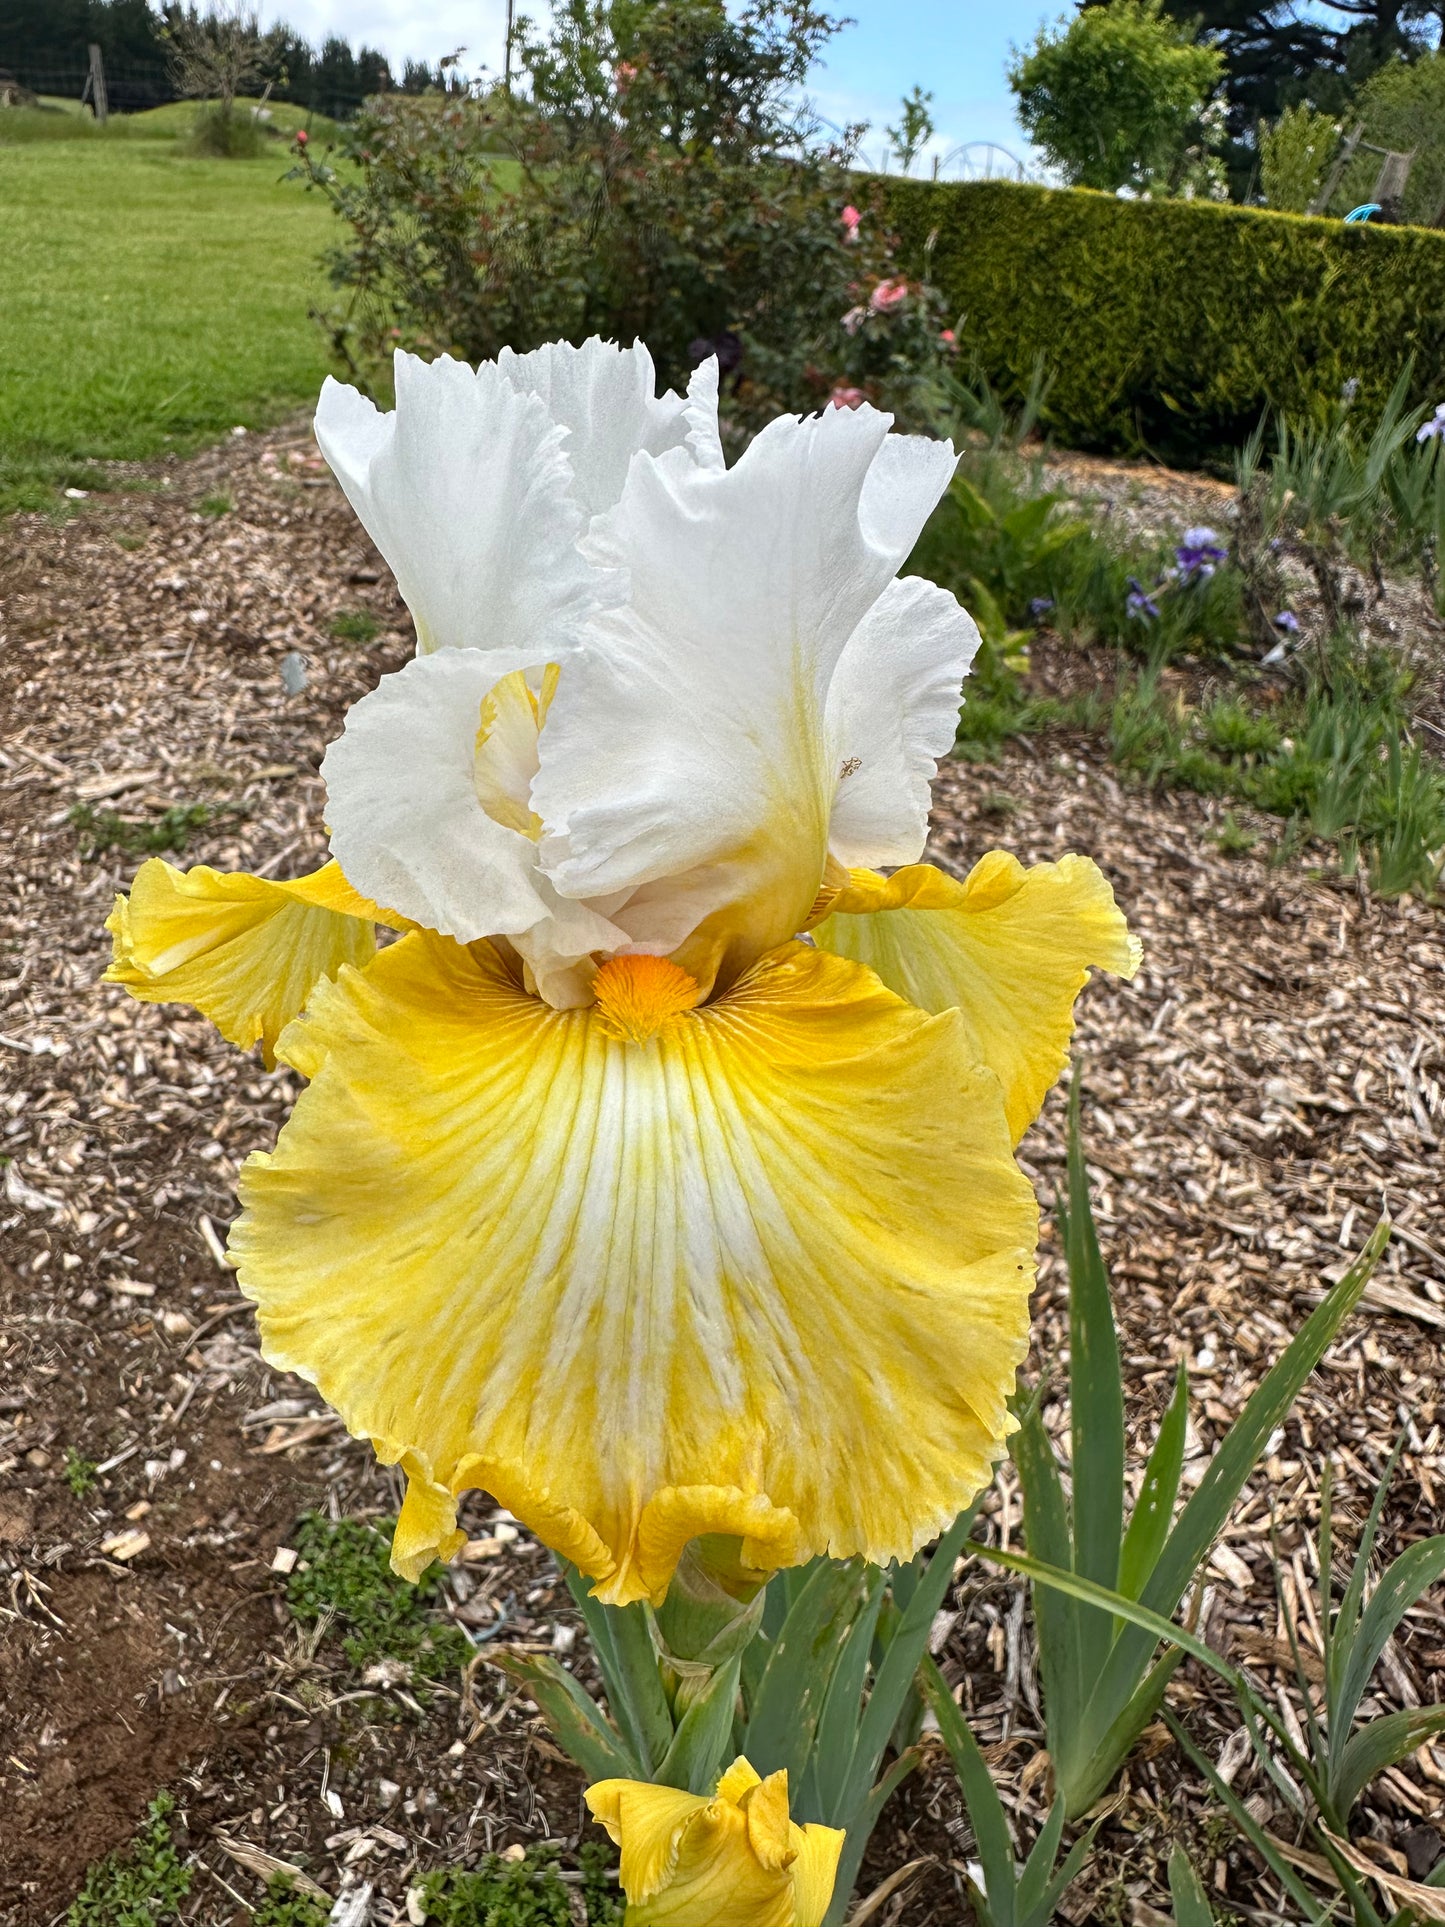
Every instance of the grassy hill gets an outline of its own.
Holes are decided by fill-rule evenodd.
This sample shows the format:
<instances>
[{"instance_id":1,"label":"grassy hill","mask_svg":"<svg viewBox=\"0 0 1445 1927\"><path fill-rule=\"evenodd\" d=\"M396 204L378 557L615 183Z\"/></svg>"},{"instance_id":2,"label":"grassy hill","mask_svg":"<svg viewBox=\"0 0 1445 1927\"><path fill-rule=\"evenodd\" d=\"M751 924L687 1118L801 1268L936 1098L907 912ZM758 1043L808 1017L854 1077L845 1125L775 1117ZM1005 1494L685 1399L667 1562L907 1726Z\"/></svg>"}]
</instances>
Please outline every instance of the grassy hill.
<instances>
[{"instance_id":1,"label":"grassy hill","mask_svg":"<svg viewBox=\"0 0 1445 1927\"><path fill-rule=\"evenodd\" d=\"M256 426L313 398L329 367L323 335L307 312L328 293L320 260L333 220L320 198L280 179L289 164L284 140L255 160L194 159L185 149L193 108L170 106L96 127L86 114L43 109L0 112L0 204L6 208L4 273L0 275L0 511L51 504L58 486L87 484L89 460L144 459L220 436L237 424ZM273 123L285 133L306 121L304 110L277 105ZM324 140L333 129L313 120L313 139Z\"/></svg>"}]
</instances>

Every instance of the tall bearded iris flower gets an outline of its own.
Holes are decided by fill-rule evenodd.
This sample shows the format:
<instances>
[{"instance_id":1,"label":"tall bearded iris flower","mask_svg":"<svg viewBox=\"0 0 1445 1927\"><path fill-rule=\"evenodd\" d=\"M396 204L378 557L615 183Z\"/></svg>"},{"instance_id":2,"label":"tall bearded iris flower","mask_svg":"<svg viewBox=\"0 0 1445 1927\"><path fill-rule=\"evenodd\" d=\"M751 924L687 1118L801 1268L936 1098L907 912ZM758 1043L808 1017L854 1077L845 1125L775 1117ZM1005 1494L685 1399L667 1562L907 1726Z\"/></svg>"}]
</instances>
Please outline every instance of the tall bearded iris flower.
<instances>
[{"instance_id":1,"label":"tall bearded iris flower","mask_svg":"<svg viewBox=\"0 0 1445 1927\"><path fill-rule=\"evenodd\" d=\"M355 705L323 764L333 863L290 884L147 863L113 916L115 979L146 1000L184 999L310 1080L273 1152L248 1159L231 1247L271 1362L306 1376L409 1482L392 1557L408 1576L458 1547L457 1495L482 1486L593 1579L603 1601L660 1600L688 1540L721 1534L757 1573L815 1555L907 1556L986 1483L1010 1425L1006 1402L1026 1340L1037 1208L1012 1151L1065 1059L1073 1001L1093 965L1131 973L1137 954L1100 872L1075 857L1029 870L996 853L962 882L920 864L934 761L949 748L977 630L949 593L897 573L955 466L949 446L897 435L871 407L775 420L729 468L717 434L715 364L698 371L687 398L656 397L647 351L590 342L469 367L397 356L394 414L329 381L316 419L320 445L413 611L419 654ZM401 934L374 952L376 922Z\"/></svg>"}]
</instances>

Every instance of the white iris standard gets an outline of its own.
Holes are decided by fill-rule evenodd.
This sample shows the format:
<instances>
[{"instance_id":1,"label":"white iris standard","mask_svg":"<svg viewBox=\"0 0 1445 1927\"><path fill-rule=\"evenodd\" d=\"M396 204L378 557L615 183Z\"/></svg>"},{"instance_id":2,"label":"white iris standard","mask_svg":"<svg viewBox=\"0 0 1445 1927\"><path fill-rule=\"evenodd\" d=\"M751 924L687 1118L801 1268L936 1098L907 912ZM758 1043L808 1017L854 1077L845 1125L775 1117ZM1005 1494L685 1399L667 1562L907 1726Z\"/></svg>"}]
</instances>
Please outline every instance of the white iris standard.
<instances>
[{"instance_id":1,"label":"white iris standard","mask_svg":"<svg viewBox=\"0 0 1445 1927\"><path fill-rule=\"evenodd\" d=\"M688 397L656 399L647 351L591 342L578 351L560 344L478 368L397 357L397 411L385 416L350 389L328 382L317 417L318 439L355 509L392 567L418 627L419 657L355 706L324 764L333 851L354 887L405 918L461 940L507 937L545 1001L561 1007L587 1004L597 963L620 952L672 956L708 995L805 924L827 867L907 863L921 852L935 761L953 742L961 682L978 642L973 622L947 592L895 576L953 471L953 450L924 438L889 435L890 419L868 408L773 422L728 469L717 433L715 363L698 371Z\"/></svg>"}]
</instances>

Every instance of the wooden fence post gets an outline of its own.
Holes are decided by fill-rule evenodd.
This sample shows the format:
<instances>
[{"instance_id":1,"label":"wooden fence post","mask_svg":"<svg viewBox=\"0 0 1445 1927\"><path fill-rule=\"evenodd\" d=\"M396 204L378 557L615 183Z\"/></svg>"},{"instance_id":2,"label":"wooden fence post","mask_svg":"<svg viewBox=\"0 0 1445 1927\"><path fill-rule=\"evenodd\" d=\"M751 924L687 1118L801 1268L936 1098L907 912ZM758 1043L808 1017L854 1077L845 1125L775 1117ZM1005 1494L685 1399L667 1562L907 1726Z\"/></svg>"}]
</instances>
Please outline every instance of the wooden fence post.
<instances>
[{"instance_id":1,"label":"wooden fence post","mask_svg":"<svg viewBox=\"0 0 1445 1927\"><path fill-rule=\"evenodd\" d=\"M87 91L92 99L95 121L103 125L108 119L108 103L101 51L97 44L91 43L89 47L89 72L87 82Z\"/></svg>"}]
</instances>

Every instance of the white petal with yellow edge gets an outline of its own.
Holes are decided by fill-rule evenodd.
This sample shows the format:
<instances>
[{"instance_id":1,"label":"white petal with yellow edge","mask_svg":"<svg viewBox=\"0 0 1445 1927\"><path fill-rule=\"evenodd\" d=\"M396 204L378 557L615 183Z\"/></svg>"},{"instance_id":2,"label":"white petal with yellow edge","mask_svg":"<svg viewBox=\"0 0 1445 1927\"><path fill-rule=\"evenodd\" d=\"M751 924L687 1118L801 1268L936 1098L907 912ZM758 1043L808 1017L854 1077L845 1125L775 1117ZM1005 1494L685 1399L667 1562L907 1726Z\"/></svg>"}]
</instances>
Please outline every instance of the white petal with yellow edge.
<instances>
[{"instance_id":1,"label":"white petal with yellow edge","mask_svg":"<svg viewBox=\"0 0 1445 1927\"><path fill-rule=\"evenodd\" d=\"M818 946L869 966L899 994L927 1011L959 1011L979 1060L998 1073L1014 1143L1022 1137L1067 1061L1075 1000L1096 967L1129 979L1138 967L1141 951L1114 899L1112 888L1094 861L1075 855L1025 869L1012 855L995 851L981 858L963 882L927 865L909 866L887 879L859 871L812 934Z\"/></svg>"},{"instance_id":2,"label":"white petal with yellow edge","mask_svg":"<svg viewBox=\"0 0 1445 1927\"><path fill-rule=\"evenodd\" d=\"M674 954L704 984L727 983L753 960L802 926L823 874L839 770L829 719L830 686L848 642L884 593L952 471L948 447L888 434L889 418L867 408L770 422L732 468L701 464L692 448L634 461L618 506L594 522L582 549L600 568L627 576L627 601L599 611L588 631L593 643L564 675L543 734L532 802L545 823L541 861L561 893L585 898L624 889L637 892L620 920L638 945ZM930 623L925 632L948 673L961 675L967 652ZM867 686L885 708L905 693L884 674ZM880 462L890 478L885 501L869 483ZM916 815L914 787L905 780L903 807ZM942 746L938 728L924 729L931 748Z\"/></svg>"},{"instance_id":3,"label":"white petal with yellow edge","mask_svg":"<svg viewBox=\"0 0 1445 1927\"><path fill-rule=\"evenodd\" d=\"M946 1525L988 1479L1010 1425L1006 1404L1025 1345L1036 1221L1035 1199L1013 1160L996 1079L977 1065L961 1018L924 1016L855 965L790 942L709 1007L682 1009L658 959L617 959L611 978L652 967L661 984L654 1035L617 1000L556 1012L518 988L488 945L463 948L419 932L321 992L280 1053L311 1080L274 1152L247 1161L232 1244L243 1288L258 1303L266 1357L313 1380L348 1422L412 1480L394 1557L412 1575L457 1544L454 1493L484 1486L595 1579L603 1600L660 1599L686 1540L710 1531L742 1536L744 1564L763 1569L820 1554L903 1557Z\"/></svg>"},{"instance_id":4,"label":"white petal with yellow edge","mask_svg":"<svg viewBox=\"0 0 1445 1927\"><path fill-rule=\"evenodd\" d=\"M538 866L536 842L528 829L526 731L531 728L530 763L535 767L538 720L522 677L528 669L542 682L546 669L524 652L453 649L416 659L387 677L349 710L343 734L329 748L322 765L333 851L357 884L413 921L462 940L538 932L532 950L543 973L555 959L563 971L593 951L618 948L628 937L590 906L560 897Z\"/></svg>"},{"instance_id":5,"label":"white petal with yellow edge","mask_svg":"<svg viewBox=\"0 0 1445 1927\"><path fill-rule=\"evenodd\" d=\"M243 873L225 874L201 865L184 872L155 857L140 866L128 897L118 897L107 925L113 936L113 959L104 980L124 985L140 1002L189 1004L206 1015L229 1041L245 1049L260 1041L268 1067L279 1033L305 1005L317 982L334 976L343 965L365 966L375 950L374 923L397 920L353 890L337 863L294 881L277 882Z\"/></svg>"}]
</instances>

